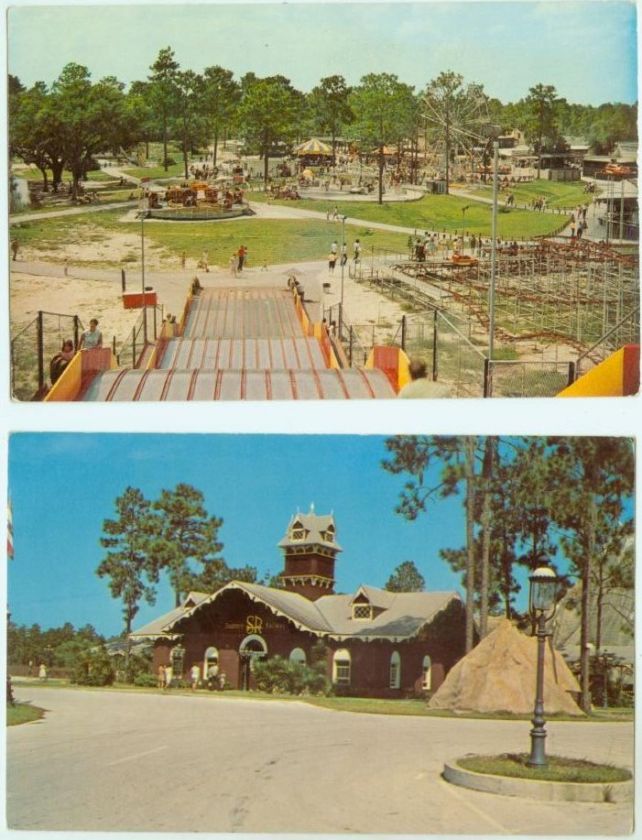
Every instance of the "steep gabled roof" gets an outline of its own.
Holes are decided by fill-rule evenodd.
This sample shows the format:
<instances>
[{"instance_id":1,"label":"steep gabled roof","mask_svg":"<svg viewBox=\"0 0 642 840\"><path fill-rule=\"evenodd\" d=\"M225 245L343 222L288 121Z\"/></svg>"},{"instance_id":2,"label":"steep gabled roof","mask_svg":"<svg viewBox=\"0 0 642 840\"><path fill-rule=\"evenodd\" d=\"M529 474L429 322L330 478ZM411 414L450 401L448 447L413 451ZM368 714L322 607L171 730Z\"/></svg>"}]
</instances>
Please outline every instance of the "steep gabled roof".
<instances>
[{"instance_id":1,"label":"steep gabled roof","mask_svg":"<svg viewBox=\"0 0 642 840\"><path fill-rule=\"evenodd\" d=\"M333 515L317 515L312 507L308 514L298 513L292 516L288 525L285 535L277 545L282 548L292 546L319 544L331 546L336 551L342 550L334 537L337 533ZM291 534L293 527L299 523L305 532L303 540L293 540ZM328 532L329 528L333 533L333 537L328 539Z\"/></svg>"},{"instance_id":2,"label":"steep gabled roof","mask_svg":"<svg viewBox=\"0 0 642 840\"><path fill-rule=\"evenodd\" d=\"M172 638L183 633L179 623L192 615L207 604L213 603L230 590L240 590L253 600L262 603L274 613L292 622L298 629L337 639L357 638L364 640L383 638L400 640L413 637L425 625L430 623L453 602L461 602L456 592L393 593L373 587L360 587L354 595L326 595L313 602L298 593L246 582L233 581L213 594L191 593L182 606L169 612L132 633L132 638ZM371 620L353 620L352 603L357 594L365 594L372 604L380 607L383 611Z\"/></svg>"}]
</instances>

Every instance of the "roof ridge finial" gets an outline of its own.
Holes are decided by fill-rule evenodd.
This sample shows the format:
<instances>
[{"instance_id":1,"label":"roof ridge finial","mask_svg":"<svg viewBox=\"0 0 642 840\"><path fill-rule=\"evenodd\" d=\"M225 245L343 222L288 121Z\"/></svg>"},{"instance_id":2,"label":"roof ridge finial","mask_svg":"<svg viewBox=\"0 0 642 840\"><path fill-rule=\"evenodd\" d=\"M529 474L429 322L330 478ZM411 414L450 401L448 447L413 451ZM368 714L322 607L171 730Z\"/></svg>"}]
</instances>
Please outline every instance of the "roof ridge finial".
<instances>
[{"instance_id":1,"label":"roof ridge finial","mask_svg":"<svg viewBox=\"0 0 642 840\"><path fill-rule=\"evenodd\" d=\"M313 514L315 513L315 507L314 502L311 502L310 505L310 513Z\"/></svg>"}]
</instances>

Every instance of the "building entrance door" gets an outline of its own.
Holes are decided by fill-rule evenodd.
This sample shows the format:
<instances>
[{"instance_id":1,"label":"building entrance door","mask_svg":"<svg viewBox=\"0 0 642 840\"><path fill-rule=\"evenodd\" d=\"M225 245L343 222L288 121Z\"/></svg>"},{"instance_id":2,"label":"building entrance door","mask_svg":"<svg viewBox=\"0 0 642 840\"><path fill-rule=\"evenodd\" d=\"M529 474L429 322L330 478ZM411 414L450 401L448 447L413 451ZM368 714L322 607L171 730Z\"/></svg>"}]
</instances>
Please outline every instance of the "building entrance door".
<instances>
[{"instance_id":1,"label":"building entrance door","mask_svg":"<svg viewBox=\"0 0 642 840\"><path fill-rule=\"evenodd\" d=\"M240 665L239 682L239 688L246 691L250 689L253 669L253 663L255 659L263 659L267 654L267 645L264 639L260 636L253 634L244 638L239 648Z\"/></svg>"}]
</instances>

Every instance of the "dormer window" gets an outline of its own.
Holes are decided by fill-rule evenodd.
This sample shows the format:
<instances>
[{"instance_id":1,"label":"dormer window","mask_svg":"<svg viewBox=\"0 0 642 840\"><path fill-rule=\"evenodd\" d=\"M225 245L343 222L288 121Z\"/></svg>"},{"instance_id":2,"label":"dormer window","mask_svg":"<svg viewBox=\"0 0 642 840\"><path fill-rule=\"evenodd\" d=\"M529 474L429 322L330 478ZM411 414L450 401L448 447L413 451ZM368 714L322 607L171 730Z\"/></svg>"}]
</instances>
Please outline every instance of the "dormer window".
<instances>
[{"instance_id":1,"label":"dormer window","mask_svg":"<svg viewBox=\"0 0 642 840\"><path fill-rule=\"evenodd\" d=\"M321 532L321 535L324 540L331 543L334 541L335 535L335 530L331 524L324 532Z\"/></svg>"},{"instance_id":2,"label":"dormer window","mask_svg":"<svg viewBox=\"0 0 642 840\"><path fill-rule=\"evenodd\" d=\"M297 522L292 526L291 533L291 539L294 541L303 541L305 538L305 530L302 524Z\"/></svg>"},{"instance_id":3,"label":"dormer window","mask_svg":"<svg viewBox=\"0 0 642 840\"><path fill-rule=\"evenodd\" d=\"M353 620L372 620L372 608L370 604L366 603L358 603L353 605Z\"/></svg>"}]
</instances>

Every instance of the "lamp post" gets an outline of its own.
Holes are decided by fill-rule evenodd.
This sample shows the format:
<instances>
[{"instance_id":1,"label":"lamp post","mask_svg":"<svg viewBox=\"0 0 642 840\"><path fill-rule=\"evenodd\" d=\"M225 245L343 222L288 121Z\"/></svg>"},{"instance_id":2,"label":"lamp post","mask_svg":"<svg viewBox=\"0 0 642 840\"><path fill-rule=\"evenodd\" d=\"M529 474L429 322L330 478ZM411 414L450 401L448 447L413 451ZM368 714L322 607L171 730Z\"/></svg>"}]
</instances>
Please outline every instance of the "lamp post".
<instances>
[{"instance_id":1,"label":"lamp post","mask_svg":"<svg viewBox=\"0 0 642 840\"><path fill-rule=\"evenodd\" d=\"M499 143L495 140L493 143L493 190L492 209L491 232L491 274L489 290L489 360L493 361L494 340L495 303L494 303L496 279L496 268L497 250L496 246L497 234L498 190L498 155Z\"/></svg>"},{"instance_id":2,"label":"lamp post","mask_svg":"<svg viewBox=\"0 0 642 840\"><path fill-rule=\"evenodd\" d=\"M551 634L546 625L551 621L555 612L558 579L553 569L546 567L539 567L529 578L530 583L529 610L531 617L536 624L537 657L536 695L532 721L533 727L530 732L531 740L531 750L527 765L535 767L545 767L547 764L545 752L545 741L546 737L544 711L544 663L546 638Z\"/></svg>"},{"instance_id":3,"label":"lamp post","mask_svg":"<svg viewBox=\"0 0 642 840\"><path fill-rule=\"evenodd\" d=\"M145 262L144 239L144 231L145 209L141 213L141 257L142 261L141 276L141 285L143 314L143 325L144 347L146 347L148 335L147 326L147 311L145 285Z\"/></svg>"},{"instance_id":4,"label":"lamp post","mask_svg":"<svg viewBox=\"0 0 642 840\"><path fill-rule=\"evenodd\" d=\"M347 216L342 214L341 219L341 225L342 223L341 234L340 262L341 274L340 301L339 326L339 340L342 334L343 320L344 288L344 279L345 263L347 260L347 249L345 239L345 223ZM344 252L344 248L346 248L345 255ZM344 255L346 258L344 261Z\"/></svg>"}]
</instances>

